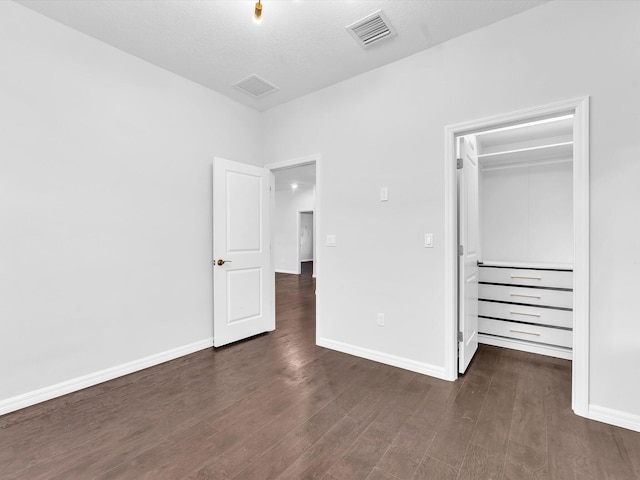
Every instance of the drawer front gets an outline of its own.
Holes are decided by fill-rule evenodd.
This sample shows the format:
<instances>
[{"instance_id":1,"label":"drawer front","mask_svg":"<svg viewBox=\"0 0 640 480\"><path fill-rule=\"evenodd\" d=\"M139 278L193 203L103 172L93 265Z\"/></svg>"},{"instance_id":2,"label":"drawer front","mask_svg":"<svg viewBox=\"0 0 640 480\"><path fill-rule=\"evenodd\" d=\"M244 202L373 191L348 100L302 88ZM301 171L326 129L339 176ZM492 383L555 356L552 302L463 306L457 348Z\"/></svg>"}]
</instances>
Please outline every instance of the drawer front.
<instances>
[{"instance_id":1,"label":"drawer front","mask_svg":"<svg viewBox=\"0 0 640 480\"><path fill-rule=\"evenodd\" d=\"M572 348L572 331L557 329L548 327L528 325L505 321L479 318L479 333L498 335L504 337L541 343L565 347Z\"/></svg>"},{"instance_id":2,"label":"drawer front","mask_svg":"<svg viewBox=\"0 0 640 480\"><path fill-rule=\"evenodd\" d=\"M513 286L489 285L479 284L479 298L484 299L527 304L532 305L542 305L567 308L572 308L573 292L569 291L563 291Z\"/></svg>"},{"instance_id":3,"label":"drawer front","mask_svg":"<svg viewBox=\"0 0 640 480\"><path fill-rule=\"evenodd\" d=\"M548 308L533 307L529 306L480 301L479 304L479 315L503 319L569 328L572 328L573 322L573 312L571 311Z\"/></svg>"},{"instance_id":4,"label":"drawer front","mask_svg":"<svg viewBox=\"0 0 640 480\"><path fill-rule=\"evenodd\" d=\"M573 288L573 271L557 271L543 270L523 269L507 268L481 267L479 270L479 281L483 282L529 286L540 286L560 288Z\"/></svg>"}]
</instances>

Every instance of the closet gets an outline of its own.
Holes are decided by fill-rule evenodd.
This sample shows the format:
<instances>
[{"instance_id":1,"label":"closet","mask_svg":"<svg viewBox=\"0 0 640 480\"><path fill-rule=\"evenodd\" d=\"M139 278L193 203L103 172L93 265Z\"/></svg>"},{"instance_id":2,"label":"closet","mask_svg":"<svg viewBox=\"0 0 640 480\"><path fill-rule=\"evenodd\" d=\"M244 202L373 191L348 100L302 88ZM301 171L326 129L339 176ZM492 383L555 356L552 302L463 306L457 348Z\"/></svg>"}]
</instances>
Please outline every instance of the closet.
<instances>
[{"instance_id":1,"label":"closet","mask_svg":"<svg viewBox=\"0 0 640 480\"><path fill-rule=\"evenodd\" d=\"M573 333L573 115L566 115L491 130L474 134L478 161L478 314L478 342L570 359L572 358Z\"/></svg>"}]
</instances>

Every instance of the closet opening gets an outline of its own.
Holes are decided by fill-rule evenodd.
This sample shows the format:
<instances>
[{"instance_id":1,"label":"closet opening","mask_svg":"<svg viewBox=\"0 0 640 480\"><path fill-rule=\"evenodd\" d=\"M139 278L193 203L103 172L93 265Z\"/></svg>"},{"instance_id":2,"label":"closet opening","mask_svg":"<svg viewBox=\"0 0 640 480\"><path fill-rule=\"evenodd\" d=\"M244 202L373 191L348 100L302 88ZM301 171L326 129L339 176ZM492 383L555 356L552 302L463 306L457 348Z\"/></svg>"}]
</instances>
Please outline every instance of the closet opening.
<instances>
[{"instance_id":1,"label":"closet opening","mask_svg":"<svg viewBox=\"0 0 640 480\"><path fill-rule=\"evenodd\" d=\"M573 407L575 412L584 416L588 415L588 157L587 98L550 106L455 126L447 128L447 184L450 188L447 199L448 241L448 272L447 293L450 354L447 370L453 380L467 369L480 343L573 360Z\"/></svg>"}]
</instances>

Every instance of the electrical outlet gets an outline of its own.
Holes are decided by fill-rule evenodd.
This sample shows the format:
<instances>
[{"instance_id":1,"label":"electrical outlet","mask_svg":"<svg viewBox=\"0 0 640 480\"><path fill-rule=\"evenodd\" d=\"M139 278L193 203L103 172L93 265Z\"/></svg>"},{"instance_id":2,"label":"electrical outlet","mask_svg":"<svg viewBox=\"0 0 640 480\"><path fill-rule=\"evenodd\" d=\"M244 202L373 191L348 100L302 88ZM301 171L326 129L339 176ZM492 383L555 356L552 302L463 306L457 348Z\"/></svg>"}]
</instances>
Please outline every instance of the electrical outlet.
<instances>
[{"instance_id":1,"label":"electrical outlet","mask_svg":"<svg viewBox=\"0 0 640 480\"><path fill-rule=\"evenodd\" d=\"M385 324L385 317L383 313L378 313L377 316L377 325L380 326L384 326Z\"/></svg>"}]
</instances>

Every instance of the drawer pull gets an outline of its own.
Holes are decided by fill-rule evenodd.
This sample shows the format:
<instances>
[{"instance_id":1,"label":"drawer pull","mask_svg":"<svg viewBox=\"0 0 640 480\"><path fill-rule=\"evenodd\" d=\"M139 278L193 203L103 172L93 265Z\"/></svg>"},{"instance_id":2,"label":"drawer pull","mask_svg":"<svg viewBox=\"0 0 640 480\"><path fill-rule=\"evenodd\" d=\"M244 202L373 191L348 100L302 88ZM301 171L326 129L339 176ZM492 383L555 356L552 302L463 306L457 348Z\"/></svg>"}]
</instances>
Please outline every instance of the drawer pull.
<instances>
[{"instance_id":1,"label":"drawer pull","mask_svg":"<svg viewBox=\"0 0 640 480\"><path fill-rule=\"evenodd\" d=\"M528 335L540 336L540 333L529 332L512 329L508 330L513 333L527 334Z\"/></svg>"},{"instance_id":2,"label":"drawer pull","mask_svg":"<svg viewBox=\"0 0 640 480\"><path fill-rule=\"evenodd\" d=\"M510 314L516 315L520 315L536 317L541 317L541 315L540 314L528 313L512 311L510 311Z\"/></svg>"},{"instance_id":3,"label":"drawer pull","mask_svg":"<svg viewBox=\"0 0 640 480\"><path fill-rule=\"evenodd\" d=\"M541 299L541 296L537 295L519 294L514 293L510 293L510 296L522 297L531 298Z\"/></svg>"},{"instance_id":4,"label":"drawer pull","mask_svg":"<svg viewBox=\"0 0 640 480\"><path fill-rule=\"evenodd\" d=\"M510 278L515 279L524 279L537 280L541 280L542 278L543 277L535 276L523 276L511 275Z\"/></svg>"}]
</instances>

